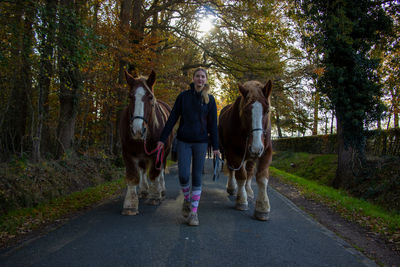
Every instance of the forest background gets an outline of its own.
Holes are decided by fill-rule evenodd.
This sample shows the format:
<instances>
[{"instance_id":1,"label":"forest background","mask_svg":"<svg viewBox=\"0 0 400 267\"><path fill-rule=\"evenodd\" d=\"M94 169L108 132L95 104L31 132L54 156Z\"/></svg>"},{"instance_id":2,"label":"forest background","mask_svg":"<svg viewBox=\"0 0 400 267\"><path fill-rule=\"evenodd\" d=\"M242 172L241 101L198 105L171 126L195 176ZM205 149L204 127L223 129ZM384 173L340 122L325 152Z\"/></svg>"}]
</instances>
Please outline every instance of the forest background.
<instances>
[{"instance_id":1,"label":"forest background","mask_svg":"<svg viewBox=\"0 0 400 267\"><path fill-rule=\"evenodd\" d=\"M124 71L139 75L147 75L154 69L157 75L155 90L156 97L172 105L177 95L188 87L193 69L200 66L208 68L211 87L216 96L219 110L238 96L237 83L255 79L264 82L270 78L273 82L271 118L275 137L313 135L339 132L339 136L345 145L339 153L339 168L346 168L347 164L341 164L340 155L349 150L351 154L341 158L347 161L362 153L362 132L367 129L399 127L399 5L399 1L299 1L249 0L245 1L167 0L95 0L91 1L55 0L32 1L16 0L0 2L1 21L0 39L0 160L6 162L13 158L26 158L34 162L77 155L120 155L118 124L119 113L127 103L127 87L124 76ZM349 64L343 68L337 64Z\"/></svg>"}]
</instances>

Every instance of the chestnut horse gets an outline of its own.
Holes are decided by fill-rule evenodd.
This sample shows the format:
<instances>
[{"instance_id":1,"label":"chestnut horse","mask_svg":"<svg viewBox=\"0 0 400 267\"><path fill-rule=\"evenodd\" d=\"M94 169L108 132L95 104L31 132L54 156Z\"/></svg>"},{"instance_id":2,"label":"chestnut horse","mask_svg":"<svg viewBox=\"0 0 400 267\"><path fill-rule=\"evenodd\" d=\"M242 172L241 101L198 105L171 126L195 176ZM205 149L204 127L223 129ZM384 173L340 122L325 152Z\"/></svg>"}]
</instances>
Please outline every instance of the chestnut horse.
<instances>
[{"instance_id":1,"label":"chestnut horse","mask_svg":"<svg viewBox=\"0 0 400 267\"><path fill-rule=\"evenodd\" d=\"M139 213L139 197L149 197L148 204L155 205L160 204L165 191L164 172L166 159L170 151L170 147L172 139L172 134L165 145L165 151L155 151L156 146L171 110L167 104L155 98L153 90L153 86L155 82L155 73L153 70L147 79L143 78L134 79L129 73L125 71L126 80L130 88L129 97L129 105L122 111L119 126L123 157L126 169L126 174L127 190L123 206L122 215L135 215ZM136 189L139 184L139 195ZM147 175L148 173L150 184L148 182Z\"/></svg>"},{"instance_id":2,"label":"chestnut horse","mask_svg":"<svg viewBox=\"0 0 400 267\"><path fill-rule=\"evenodd\" d=\"M251 188L251 179L255 173L258 187L258 193L256 201L254 216L259 220L268 220L268 215L270 211L269 199L267 193L267 188L269 176L269 168L272 158L270 111L270 98L272 87L271 80L265 86L257 81L249 81L239 86L240 95L234 103L223 108L220 113L218 127L221 146L229 169L229 175L227 185L227 190L230 195L237 191L236 205L235 208L239 210L248 210L248 197L253 198L254 194Z\"/></svg>"}]
</instances>

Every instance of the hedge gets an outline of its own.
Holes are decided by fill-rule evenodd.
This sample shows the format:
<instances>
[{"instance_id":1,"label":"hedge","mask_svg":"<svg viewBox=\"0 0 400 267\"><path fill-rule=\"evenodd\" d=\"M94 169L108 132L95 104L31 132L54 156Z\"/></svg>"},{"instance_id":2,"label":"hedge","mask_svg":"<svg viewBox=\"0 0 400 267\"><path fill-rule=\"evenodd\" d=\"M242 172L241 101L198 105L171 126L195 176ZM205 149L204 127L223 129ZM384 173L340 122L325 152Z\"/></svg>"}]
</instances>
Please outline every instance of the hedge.
<instances>
[{"instance_id":1,"label":"hedge","mask_svg":"<svg viewBox=\"0 0 400 267\"><path fill-rule=\"evenodd\" d=\"M273 149L277 151L282 151L305 152L315 154L337 154L337 134L333 135L322 135L291 138L281 138L273 140ZM366 131L366 152L368 155L381 156L385 155L400 156L400 128L395 129Z\"/></svg>"}]
</instances>

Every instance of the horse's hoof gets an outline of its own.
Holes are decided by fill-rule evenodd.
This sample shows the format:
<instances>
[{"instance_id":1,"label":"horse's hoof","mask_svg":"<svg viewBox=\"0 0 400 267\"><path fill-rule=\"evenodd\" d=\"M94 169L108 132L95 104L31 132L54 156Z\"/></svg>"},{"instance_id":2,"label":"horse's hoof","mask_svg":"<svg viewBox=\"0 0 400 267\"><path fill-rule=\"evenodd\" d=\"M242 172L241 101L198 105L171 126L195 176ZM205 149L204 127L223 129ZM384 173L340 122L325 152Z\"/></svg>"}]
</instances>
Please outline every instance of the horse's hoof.
<instances>
[{"instance_id":1,"label":"horse's hoof","mask_svg":"<svg viewBox=\"0 0 400 267\"><path fill-rule=\"evenodd\" d=\"M249 209L247 204L241 204L237 203L235 207L235 209L242 211L248 210Z\"/></svg>"},{"instance_id":2,"label":"horse's hoof","mask_svg":"<svg viewBox=\"0 0 400 267\"><path fill-rule=\"evenodd\" d=\"M151 198L153 199L149 199L147 203L148 205L157 206L161 204L161 199L157 199Z\"/></svg>"},{"instance_id":3,"label":"horse's hoof","mask_svg":"<svg viewBox=\"0 0 400 267\"><path fill-rule=\"evenodd\" d=\"M121 213L122 215L133 216L138 214L139 213L137 209L135 208L124 208Z\"/></svg>"},{"instance_id":4,"label":"horse's hoof","mask_svg":"<svg viewBox=\"0 0 400 267\"><path fill-rule=\"evenodd\" d=\"M269 219L269 212L264 212L256 211L255 209L254 216L257 220L264 221L270 220Z\"/></svg>"},{"instance_id":5,"label":"horse's hoof","mask_svg":"<svg viewBox=\"0 0 400 267\"><path fill-rule=\"evenodd\" d=\"M164 197L166 196L166 191L164 190L161 192L161 196Z\"/></svg>"},{"instance_id":6,"label":"horse's hoof","mask_svg":"<svg viewBox=\"0 0 400 267\"><path fill-rule=\"evenodd\" d=\"M237 191L238 190L234 189L227 188L227 193L230 195L236 195Z\"/></svg>"}]
</instances>

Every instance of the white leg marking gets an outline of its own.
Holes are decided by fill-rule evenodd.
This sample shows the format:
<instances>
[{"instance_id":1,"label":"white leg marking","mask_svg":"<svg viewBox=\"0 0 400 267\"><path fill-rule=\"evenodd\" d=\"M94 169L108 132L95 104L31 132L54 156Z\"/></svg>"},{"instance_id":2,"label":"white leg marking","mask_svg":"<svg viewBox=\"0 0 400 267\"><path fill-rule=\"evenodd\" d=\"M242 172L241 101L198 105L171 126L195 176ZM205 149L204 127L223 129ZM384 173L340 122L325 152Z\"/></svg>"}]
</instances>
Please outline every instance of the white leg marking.
<instances>
[{"instance_id":1,"label":"white leg marking","mask_svg":"<svg viewBox=\"0 0 400 267\"><path fill-rule=\"evenodd\" d=\"M127 185L127 190L123 206L124 209L133 209L137 208L137 201L135 201L137 197L136 186L133 185L129 183Z\"/></svg>"},{"instance_id":2,"label":"white leg marking","mask_svg":"<svg viewBox=\"0 0 400 267\"><path fill-rule=\"evenodd\" d=\"M262 109L263 111L262 106L257 100L252 106L252 129L262 129L262 114L263 116ZM259 130L257 131L252 132L253 138L251 146L251 152L255 154L260 155L263 153L264 147L261 141L261 136L263 132Z\"/></svg>"},{"instance_id":3,"label":"white leg marking","mask_svg":"<svg viewBox=\"0 0 400 267\"><path fill-rule=\"evenodd\" d=\"M237 200L237 204L243 204L247 206L248 204L247 197L247 193L245 189L245 181L239 181L237 182L238 186L238 191Z\"/></svg>"},{"instance_id":4,"label":"white leg marking","mask_svg":"<svg viewBox=\"0 0 400 267\"><path fill-rule=\"evenodd\" d=\"M165 177L164 173L164 169L162 169L161 172L160 177L160 181L161 191L165 193L166 189L165 185L165 181L164 177Z\"/></svg>"},{"instance_id":5,"label":"white leg marking","mask_svg":"<svg viewBox=\"0 0 400 267\"><path fill-rule=\"evenodd\" d=\"M140 181L139 186L139 194L142 198L146 196L148 192L148 190L149 188L147 175L144 169L139 168Z\"/></svg>"},{"instance_id":6,"label":"white leg marking","mask_svg":"<svg viewBox=\"0 0 400 267\"><path fill-rule=\"evenodd\" d=\"M231 171L229 174L226 187L227 187L227 191L230 195L234 195L236 192L237 188L237 184L235 178L235 171Z\"/></svg>"},{"instance_id":7,"label":"white leg marking","mask_svg":"<svg viewBox=\"0 0 400 267\"><path fill-rule=\"evenodd\" d=\"M136 89L135 96L135 105L134 112L133 116L138 116L143 117L144 115L144 103L142 99L145 94L145 90L143 87L139 87ZM131 126L134 134L138 134L142 132L143 124L143 120L139 119L134 119Z\"/></svg>"},{"instance_id":8,"label":"white leg marking","mask_svg":"<svg viewBox=\"0 0 400 267\"><path fill-rule=\"evenodd\" d=\"M270 207L269 198L267 193L268 179L265 177L264 177L260 179L257 179L258 189L258 194L256 204L256 210L262 212L270 212Z\"/></svg>"},{"instance_id":9,"label":"white leg marking","mask_svg":"<svg viewBox=\"0 0 400 267\"><path fill-rule=\"evenodd\" d=\"M246 184L245 186L248 197L248 198L253 199L254 199L254 193L251 187L251 185L252 177L251 177L247 179Z\"/></svg>"},{"instance_id":10,"label":"white leg marking","mask_svg":"<svg viewBox=\"0 0 400 267\"><path fill-rule=\"evenodd\" d=\"M160 174L155 178L154 182L151 182L150 180L150 199L161 200L161 183L160 183L162 172L160 172Z\"/></svg>"}]
</instances>

